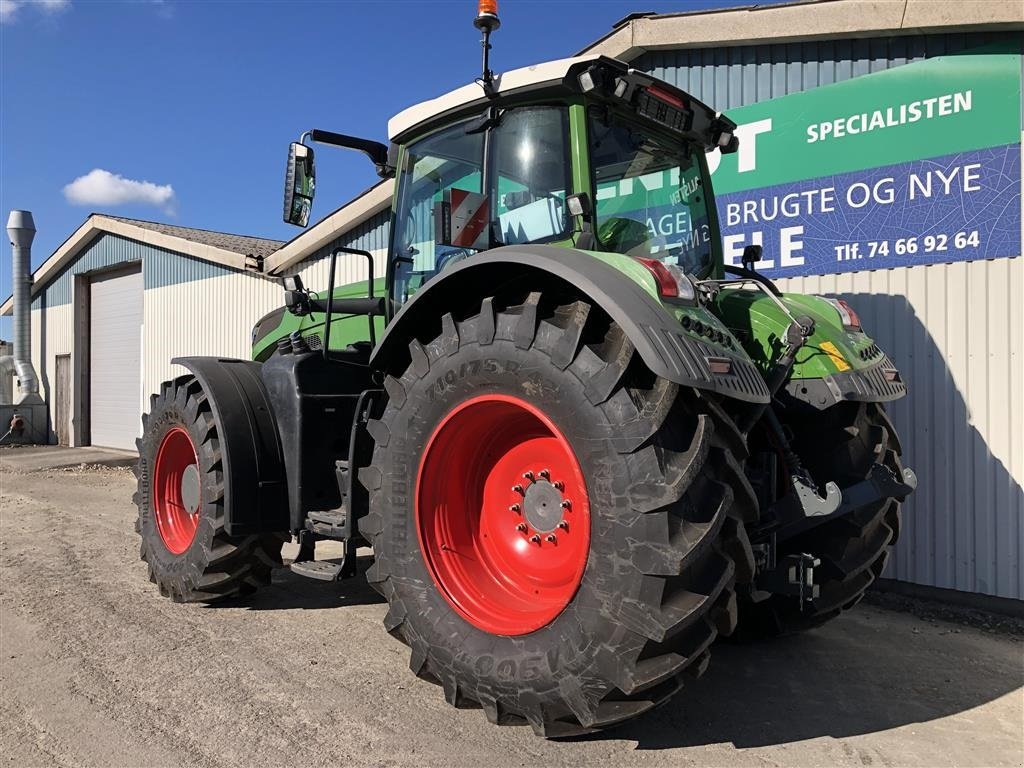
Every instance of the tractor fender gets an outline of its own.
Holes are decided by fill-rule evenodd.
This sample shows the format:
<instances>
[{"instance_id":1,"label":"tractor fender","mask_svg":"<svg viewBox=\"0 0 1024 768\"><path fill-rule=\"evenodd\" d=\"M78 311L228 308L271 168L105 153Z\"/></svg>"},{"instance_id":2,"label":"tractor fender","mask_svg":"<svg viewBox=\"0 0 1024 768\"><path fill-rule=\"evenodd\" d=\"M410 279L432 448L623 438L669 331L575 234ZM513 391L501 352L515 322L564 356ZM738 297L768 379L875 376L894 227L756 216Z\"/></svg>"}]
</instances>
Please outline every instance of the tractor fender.
<instances>
[{"instance_id":1,"label":"tractor fender","mask_svg":"<svg viewBox=\"0 0 1024 768\"><path fill-rule=\"evenodd\" d=\"M581 250L554 246L526 245L501 247L459 262L437 275L406 302L388 326L371 357L370 366L398 376L410 360L408 342L432 331L445 313L464 309L472 313L471 302L500 293L503 286L512 282L540 285L555 282L570 292L584 295L593 305L605 312L621 327L648 368L657 376L678 384L706 390L751 403L767 403L771 399L759 370L738 344L728 351L713 347L686 333L674 315L642 286L616 268ZM712 373L709 359L729 358L732 364L725 373Z\"/></svg>"},{"instance_id":2,"label":"tractor fender","mask_svg":"<svg viewBox=\"0 0 1024 768\"><path fill-rule=\"evenodd\" d=\"M202 386L217 424L217 437L222 456L225 522L228 535L246 535L256 533L285 532L290 529L285 466L274 414L261 375L261 364L251 361L210 357L179 357L171 361L192 373Z\"/></svg>"}]
</instances>

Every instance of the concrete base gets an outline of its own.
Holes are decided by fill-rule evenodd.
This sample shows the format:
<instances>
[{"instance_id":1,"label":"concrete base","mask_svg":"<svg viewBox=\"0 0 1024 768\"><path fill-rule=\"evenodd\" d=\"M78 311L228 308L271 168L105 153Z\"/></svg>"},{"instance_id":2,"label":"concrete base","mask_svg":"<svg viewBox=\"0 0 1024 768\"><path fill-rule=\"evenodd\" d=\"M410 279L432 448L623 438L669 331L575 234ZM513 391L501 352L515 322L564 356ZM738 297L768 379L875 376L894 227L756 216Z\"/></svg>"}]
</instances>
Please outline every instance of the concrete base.
<instances>
[{"instance_id":1,"label":"concrete base","mask_svg":"<svg viewBox=\"0 0 1024 768\"><path fill-rule=\"evenodd\" d=\"M10 405L0 405L0 436L4 435L10 428L13 417L20 416L24 423L24 429L19 433L13 432L3 440L1 444L24 444L45 445L49 443L48 411L46 405L40 401Z\"/></svg>"},{"instance_id":2,"label":"concrete base","mask_svg":"<svg viewBox=\"0 0 1024 768\"><path fill-rule=\"evenodd\" d=\"M137 463L138 457L135 452L112 449L88 447L72 448L57 446L14 446L0 446L0 470L23 473L83 465L118 466L132 466Z\"/></svg>"}]
</instances>

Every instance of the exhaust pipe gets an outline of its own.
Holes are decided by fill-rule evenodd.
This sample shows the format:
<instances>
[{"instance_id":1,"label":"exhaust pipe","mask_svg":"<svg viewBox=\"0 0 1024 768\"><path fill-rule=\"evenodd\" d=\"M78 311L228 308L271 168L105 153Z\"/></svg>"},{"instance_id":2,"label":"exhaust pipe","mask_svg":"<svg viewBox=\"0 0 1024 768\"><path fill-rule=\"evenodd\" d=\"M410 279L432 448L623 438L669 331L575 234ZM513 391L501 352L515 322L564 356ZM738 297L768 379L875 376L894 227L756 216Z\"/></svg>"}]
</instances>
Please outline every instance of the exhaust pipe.
<instances>
[{"instance_id":1,"label":"exhaust pipe","mask_svg":"<svg viewBox=\"0 0 1024 768\"><path fill-rule=\"evenodd\" d=\"M32 275L30 265L31 247L36 231L32 215L30 211L11 210L7 225L7 230L13 250L12 276L13 288L13 365L19 381L20 401L39 398L39 380L31 360L31 337L30 312Z\"/></svg>"}]
</instances>

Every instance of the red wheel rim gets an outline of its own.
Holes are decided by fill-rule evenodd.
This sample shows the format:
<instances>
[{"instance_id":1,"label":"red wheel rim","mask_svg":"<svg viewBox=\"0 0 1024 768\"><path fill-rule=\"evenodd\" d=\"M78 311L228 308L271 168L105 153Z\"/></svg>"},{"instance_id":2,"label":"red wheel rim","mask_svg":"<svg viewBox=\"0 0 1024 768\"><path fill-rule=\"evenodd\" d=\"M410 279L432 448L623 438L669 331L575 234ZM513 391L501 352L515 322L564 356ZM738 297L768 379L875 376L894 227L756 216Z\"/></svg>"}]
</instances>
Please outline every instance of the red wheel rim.
<instances>
[{"instance_id":1,"label":"red wheel rim","mask_svg":"<svg viewBox=\"0 0 1024 768\"><path fill-rule=\"evenodd\" d=\"M153 507L157 529L166 548L173 554L181 554L189 548L194 539L200 516L200 492L198 458L190 436L184 428L175 426L164 435L157 453L153 476Z\"/></svg>"},{"instance_id":2,"label":"red wheel rim","mask_svg":"<svg viewBox=\"0 0 1024 768\"><path fill-rule=\"evenodd\" d=\"M536 407L516 397L492 394L469 399L447 415L428 440L417 476L416 521L419 544L434 583L455 610L473 626L496 635L523 635L547 625L567 606L580 584L589 552L590 518L585 479L572 448L558 428Z\"/></svg>"}]
</instances>

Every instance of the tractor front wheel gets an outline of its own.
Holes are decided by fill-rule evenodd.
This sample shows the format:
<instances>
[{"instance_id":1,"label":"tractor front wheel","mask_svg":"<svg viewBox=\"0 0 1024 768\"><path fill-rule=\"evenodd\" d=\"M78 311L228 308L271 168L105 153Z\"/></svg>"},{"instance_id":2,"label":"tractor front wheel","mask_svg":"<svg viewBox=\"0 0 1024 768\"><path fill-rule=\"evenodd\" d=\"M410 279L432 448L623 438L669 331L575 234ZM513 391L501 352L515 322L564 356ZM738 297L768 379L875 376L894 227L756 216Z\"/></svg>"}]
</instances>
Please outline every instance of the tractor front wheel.
<instances>
[{"instance_id":1,"label":"tractor front wheel","mask_svg":"<svg viewBox=\"0 0 1024 768\"><path fill-rule=\"evenodd\" d=\"M376 444L372 464L359 475L370 492L370 512L359 524L377 558L367 577L389 603L386 628L411 648L411 668L419 677L442 685L447 702L458 707L480 707L494 724L529 724L542 736L570 735L615 725L664 702L682 686L683 673L703 673L715 635L733 630L735 619L734 579L752 577L752 557L741 520L756 516L756 502L730 449L738 434L721 410L698 394L650 375L620 329L584 302L554 302L535 292L511 307L487 298L479 314L460 322L446 315L433 342L410 344L410 363L402 376L385 380L389 400L381 419L369 425Z\"/></svg>"},{"instance_id":2,"label":"tractor front wheel","mask_svg":"<svg viewBox=\"0 0 1024 768\"><path fill-rule=\"evenodd\" d=\"M162 384L160 395L152 395L150 412L143 418L144 434L137 442L140 459L136 469L138 484L134 499L139 511L136 528L141 537L140 558L148 564L150 580L157 584L162 594L178 601L206 601L247 594L270 582L272 568L281 565L281 546L286 535L253 535L238 537L226 535L222 459L217 437L219 427L201 384L190 375Z\"/></svg>"}]
</instances>

